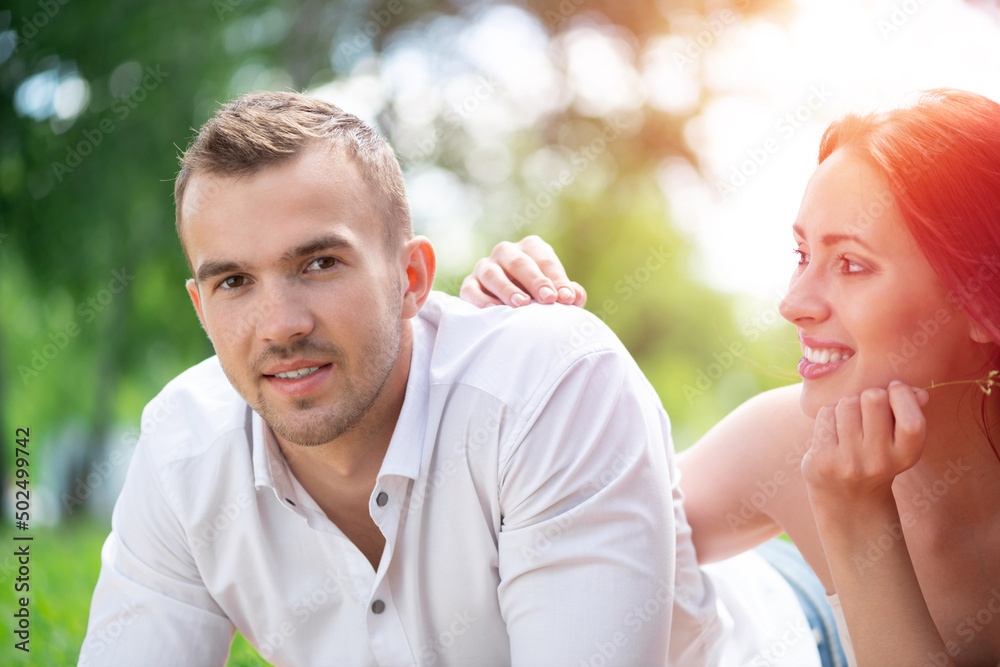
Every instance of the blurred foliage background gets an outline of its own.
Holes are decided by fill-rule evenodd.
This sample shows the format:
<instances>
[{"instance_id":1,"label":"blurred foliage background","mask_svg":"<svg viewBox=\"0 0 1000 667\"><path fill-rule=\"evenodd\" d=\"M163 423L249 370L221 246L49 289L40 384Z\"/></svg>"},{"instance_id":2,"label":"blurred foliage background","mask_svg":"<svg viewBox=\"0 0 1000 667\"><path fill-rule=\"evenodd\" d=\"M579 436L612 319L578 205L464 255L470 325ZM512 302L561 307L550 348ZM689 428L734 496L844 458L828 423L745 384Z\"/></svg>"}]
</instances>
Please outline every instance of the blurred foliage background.
<instances>
[{"instance_id":1,"label":"blurred foliage background","mask_svg":"<svg viewBox=\"0 0 1000 667\"><path fill-rule=\"evenodd\" d=\"M32 657L10 649L11 556L0 557L0 663L75 664L110 512L139 432L141 408L176 374L213 353L182 288L188 272L174 231L172 189L178 153L221 102L250 89L296 89L317 94L377 124L395 146L406 174L416 230L433 239L441 257L437 288L456 294L461 278L498 241L537 232L554 245L569 273L589 290L589 306L619 335L658 391L673 421L677 448L686 447L739 402L764 389L793 381L798 346L771 303L753 303L714 291L693 277L690 242L676 229L658 174L676 160L700 166L683 130L710 95L691 45L725 12L783 14L783 0L707 4L699 1L531 0L519 4L483 1L213 0L155 3L132 0L15 0L0 10L0 464L3 540L11 534L14 428L30 427L32 531L41 523L60 528L37 528L35 631ZM254 663L253 651L244 645L234 652L233 664Z\"/></svg>"}]
</instances>

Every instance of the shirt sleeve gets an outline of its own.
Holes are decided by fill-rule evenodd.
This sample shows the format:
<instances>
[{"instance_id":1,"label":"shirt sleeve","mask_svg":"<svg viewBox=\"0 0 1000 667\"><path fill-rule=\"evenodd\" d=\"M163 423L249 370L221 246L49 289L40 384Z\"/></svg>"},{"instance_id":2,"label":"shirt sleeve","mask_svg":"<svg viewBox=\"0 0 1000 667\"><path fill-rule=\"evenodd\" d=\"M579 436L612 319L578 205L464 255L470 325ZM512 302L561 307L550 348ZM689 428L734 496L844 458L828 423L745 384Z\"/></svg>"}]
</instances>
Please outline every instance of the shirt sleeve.
<instances>
[{"instance_id":1,"label":"shirt sleeve","mask_svg":"<svg viewBox=\"0 0 1000 667\"><path fill-rule=\"evenodd\" d=\"M674 594L674 519L672 507L669 423L656 395L625 351L605 350L583 355L539 388L537 407L516 432L508 449L500 453L500 503L503 520L498 538L500 582L499 600L510 638L512 665L666 665Z\"/></svg>"},{"instance_id":2,"label":"shirt sleeve","mask_svg":"<svg viewBox=\"0 0 1000 667\"><path fill-rule=\"evenodd\" d=\"M182 665L219 666L226 664L235 629L215 602L201 580L182 527L171 507L150 458L149 443L140 439L112 518L112 531L102 548L102 566L92 601L87 633L78 662L80 667L145 665L149 667Z\"/></svg>"}]
</instances>

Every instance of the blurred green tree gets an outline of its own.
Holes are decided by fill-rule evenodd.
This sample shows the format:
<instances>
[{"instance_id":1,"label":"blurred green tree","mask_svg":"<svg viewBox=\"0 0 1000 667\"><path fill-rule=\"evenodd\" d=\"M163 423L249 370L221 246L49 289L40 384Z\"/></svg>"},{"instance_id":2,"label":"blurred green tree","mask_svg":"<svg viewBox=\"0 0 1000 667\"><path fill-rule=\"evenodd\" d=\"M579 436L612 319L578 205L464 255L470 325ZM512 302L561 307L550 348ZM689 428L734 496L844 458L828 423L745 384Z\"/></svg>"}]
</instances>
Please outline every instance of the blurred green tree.
<instances>
[{"instance_id":1,"label":"blurred green tree","mask_svg":"<svg viewBox=\"0 0 1000 667\"><path fill-rule=\"evenodd\" d=\"M716 337L734 337L730 301L690 279L685 243L671 230L665 198L656 183L656 171L667 157L698 163L682 132L705 98L693 36L726 27L720 12L774 11L783 1L710 5L703 2L621 3L588 0L532 1L519 6L454 0L347 2L235 0L165 3L53 0L15 0L0 12L0 309L0 433L30 425L38 455L45 455L56 506L71 516L86 504L108 468L122 466L114 451L134 441L134 432L116 433L116 425L138 425L140 409L169 378L212 352L196 325L181 286L187 271L173 228L172 184L178 152L219 103L245 90L359 85L376 80L381 89L370 110L399 151L408 174L445 172L479 203L479 216L468 221L474 249L485 252L495 241L537 231L551 238L573 275L592 290L592 310L614 301L616 310L603 315L630 347L676 416L693 433L720 414L714 401L686 405L677 387L693 381L720 347ZM551 85L527 99L508 81L498 97L524 118L489 136L506 162L506 172L484 176L483 128L492 122L464 108L461 81L492 86L483 58L497 58L469 37L495 11L513 12L542 39ZM618 53L630 81L638 81L658 39L681 33L689 36L673 43L674 65L695 83L693 97L678 111L651 104L641 93L625 104L600 106L580 85L589 76L570 55L583 39ZM425 55L426 90L444 90L438 105L415 120L412 96L381 68L391 59L398 71L416 49ZM570 181L554 189L546 179L560 161L571 168ZM438 284L455 292L460 270L450 269ZM542 99L542 111L516 107ZM7 453L0 457L0 480L6 478ZM448 233L425 221L433 237Z\"/></svg>"}]
</instances>

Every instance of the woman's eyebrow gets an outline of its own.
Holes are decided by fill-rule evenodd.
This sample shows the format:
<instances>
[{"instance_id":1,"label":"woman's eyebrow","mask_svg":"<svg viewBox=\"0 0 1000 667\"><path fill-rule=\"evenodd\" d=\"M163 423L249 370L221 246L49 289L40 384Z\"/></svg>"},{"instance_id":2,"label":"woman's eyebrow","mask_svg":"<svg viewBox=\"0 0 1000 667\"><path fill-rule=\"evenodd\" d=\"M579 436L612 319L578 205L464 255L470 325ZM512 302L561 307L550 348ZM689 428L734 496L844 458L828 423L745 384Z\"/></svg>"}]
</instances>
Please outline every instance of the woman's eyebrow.
<instances>
[{"instance_id":1,"label":"woman's eyebrow","mask_svg":"<svg viewBox=\"0 0 1000 667\"><path fill-rule=\"evenodd\" d=\"M875 251L869 244L860 237L855 234L843 233L828 233L820 236L820 242L825 245L829 246L848 241L852 241L872 251ZM806 239L806 235L801 227L797 225L793 225L792 229L801 238Z\"/></svg>"}]
</instances>

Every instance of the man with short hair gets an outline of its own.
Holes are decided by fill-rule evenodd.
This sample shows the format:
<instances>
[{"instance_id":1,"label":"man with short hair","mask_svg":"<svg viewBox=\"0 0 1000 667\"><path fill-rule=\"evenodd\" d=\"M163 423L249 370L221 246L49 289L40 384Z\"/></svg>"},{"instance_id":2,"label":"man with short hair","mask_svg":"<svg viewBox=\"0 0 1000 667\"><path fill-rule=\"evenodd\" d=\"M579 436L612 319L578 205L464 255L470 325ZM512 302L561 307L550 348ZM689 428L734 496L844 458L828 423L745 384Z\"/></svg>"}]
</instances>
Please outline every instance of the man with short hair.
<instances>
[{"instance_id":1,"label":"man with short hair","mask_svg":"<svg viewBox=\"0 0 1000 667\"><path fill-rule=\"evenodd\" d=\"M226 105L207 123L184 155L175 190L178 233L192 273L186 289L217 354L180 375L154 399L113 517L80 663L107 665L224 665L236 629L268 660L280 665L638 665L699 664L711 660L717 623L713 593L697 569L673 466L668 422L656 395L620 343L596 318L576 308L478 309L431 290L436 259L429 241L412 235L401 172L389 146L369 127L330 104L295 93L250 94Z\"/></svg>"}]
</instances>

